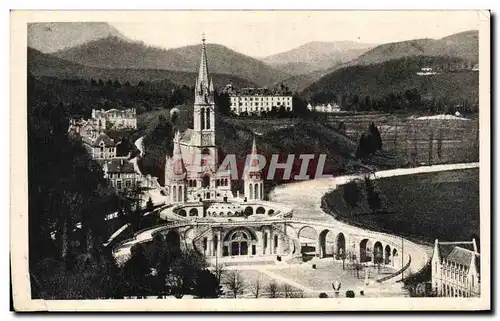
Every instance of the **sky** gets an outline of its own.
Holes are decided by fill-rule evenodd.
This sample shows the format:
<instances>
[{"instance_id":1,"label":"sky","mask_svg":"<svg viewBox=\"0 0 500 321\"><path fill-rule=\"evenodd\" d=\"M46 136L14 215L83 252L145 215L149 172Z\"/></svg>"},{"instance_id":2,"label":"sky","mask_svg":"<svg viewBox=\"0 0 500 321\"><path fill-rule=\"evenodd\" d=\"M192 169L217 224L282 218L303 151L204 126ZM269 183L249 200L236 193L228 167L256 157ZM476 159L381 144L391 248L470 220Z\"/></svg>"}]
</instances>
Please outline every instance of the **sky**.
<instances>
[{"instance_id":1,"label":"sky","mask_svg":"<svg viewBox=\"0 0 500 321\"><path fill-rule=\"evenodd\" d=\"M440 38L459 32L478 28L480 13L471 11L305 11L161 11L118 15L108 22L130 39L143 41L148 44L165 48L171 48L200 43L202 33L205 33L208 43L219 43L247 55L255 57L262 57L286 51L312 41L354 41L375 44L379 44L421 38Z\"/></svg>"}]
</instances>

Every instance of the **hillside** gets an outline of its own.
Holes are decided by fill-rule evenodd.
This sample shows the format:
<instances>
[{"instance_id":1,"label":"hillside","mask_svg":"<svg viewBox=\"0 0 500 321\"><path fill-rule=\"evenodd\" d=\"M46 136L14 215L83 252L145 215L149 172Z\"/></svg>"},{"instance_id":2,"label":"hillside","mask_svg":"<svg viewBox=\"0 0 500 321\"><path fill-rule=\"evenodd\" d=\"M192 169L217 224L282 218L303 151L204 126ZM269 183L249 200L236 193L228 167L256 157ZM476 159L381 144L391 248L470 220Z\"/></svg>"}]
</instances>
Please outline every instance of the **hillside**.
<instances>
[{"instance_id":1,"label":"hillside","mask_svg":"<svg viewBox=\"0 0 500 321\"><path fill-rule=\"evenodd\" d=\"M421 39L397 42L380 45L370 50L347 64L348 65L367 65L404 57L424 55L422 56L440 56L453 57L463 59L473 63L478 63L478 31L473 30L455 34L439 39Z\"/></svg>"},{"instance_id":2,"label":"hillside","mask_svg":"<svg viewBox=\"0 0 500 321\"><path fill-rule=\"evenodd\" d=\"M50 22L46 23L29 23L27 36L28 46L45 53L49 53L79 45L88 42L112 36L117 37L122 39L126 39L124 35L120 33L117 29L104 22Z\"/></svg>"},{"instance_id":3,"label":"hillside","mask_svg":"<svg viewBox=\"0 0 500 321\"><path fill-rule=\"evenodd\" d=\"M407 90L415 90L423 97L441 98L450 100L467 99L471 101L478 99L478 91L479 87L478 72L460 69L462 65L467 63L462 60L455 58L417 56L397 59L373 65L344 67L325 76L305 89L302 93L303 98L309 100L336 100L338 96L346 95L350 96L357 95L362 99L369 95L371 99L382 98L393 93L403 93ZM424 67L432 67L437 70L442 69L439 74L431 76L419 76L415 73Z\"/></svg>"},{"instance_id":4,"label":"hillside","mask_svg":"<svg viewBox=\"0 0 500 321\"><path fill-rule=\"evenodd\" d=\"M166 49L149 46L141 42L130 42L117 37L108 37L76 46L71 48L53 53L56 57L91 67L108 68L139 69L163 69L186 72L197 72L199 64L201 45L188 46L172 49ZM269 85L288 76L288 74L273 68L258 60L236 52L224 46L216 44L206 44L210 72L232 75L248 80L261 86Z\"/></svg>"},{"instance_id":5,"label":"hillside","mask_svg":"<svg viewBox=\"0 0 500 321\"><path fill-rule=\"evenodd\" d=\"M329 73L334 71L335 67L327 70L319 70L303 74L292 76L281 81L286 84L293 92L300 92L302 91L312 84L317 81L321 78Z\"/></svg>"},{"instance_id":6,"label":"hillside","mask_svg":"<svg viewBox=\"0 0 500 321\"><path fill-rule=\"evenodd\" d=\"M197 75L195 72L188 72L154 69L116 69L91 67L61 59L49 54L44 54L37 50L28 47L28 69L34 76L41 77L51 77L63 79L100 79L105 80L109 79L114 80L116 79L122 82L138 83L140 81L166 81L175 85L180 86L186 85L190 87L194 85ZM218 88L225 86L229 81L238 86L255 86L255 84L246 80L231 75L223 74L212 74L215 86Z\"/></svg>"},{"instance_id":7,"label":"hillside","mask_svg":"<svg viewBox=\"0 0 500 321\"><path fill-rule=\"evenodd\" d=\"M375 46L371 44L366 44L348 41L340 41L338 42L310 42L288 51L262 58L261 60L273 67L278 68L282 68L289 73L294 75L305 74L319 70L327 69L337 64L344 63L354 59Z\"/></svg>"}]
</instances>

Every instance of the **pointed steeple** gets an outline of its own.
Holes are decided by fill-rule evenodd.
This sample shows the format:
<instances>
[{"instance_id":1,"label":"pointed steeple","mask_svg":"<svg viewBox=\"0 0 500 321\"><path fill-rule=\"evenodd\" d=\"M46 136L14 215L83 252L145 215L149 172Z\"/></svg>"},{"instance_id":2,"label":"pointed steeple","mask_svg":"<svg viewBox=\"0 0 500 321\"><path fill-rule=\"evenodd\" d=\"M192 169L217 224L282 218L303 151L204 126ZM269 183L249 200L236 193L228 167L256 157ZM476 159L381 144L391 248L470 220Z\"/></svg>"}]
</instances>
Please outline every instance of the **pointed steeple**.
<instances>
[{"instance_id":1,"label":"pointed steeple","mask_svg":"<svg viewBox=\"0 0 500 321\"><path fill-rule=\"evenodd\" d=\"M211 76L210 78L209 91L210 92L214 92L213 80Z\"/></svg>"},{"instance_id":2,"label":"pointed steeple","mask_svg":"<svg viewBox=\"0 0 500 321\"><path fill-rule=\"evenodd\" d=\"M209 83L208 62L206 52L205 40L205 36L203 33L202 40L202 51L198 77L197 81L199 88L199 90L203 93L208 93L209 87ZM203 91L206 89L208 91Z\"/></svg>"},{"instance_id":3,"label":"pointed steeple","mask_svg":"<svg viewBox=\"0 0 500 321\"><path fill-rule=\"evenodd\" d=\"M252 148L249 161L249 165L247 173L246 178L251 178L249 177L260 179L260 175L259 160L256 144L255 137L253 139Z\"/></svg>"},{"instance_id":4,"label":"pointed steeple","mask_svg":"<svg viewBox=\"0 0 500 321\"><path fill-rule=\"evenodd\" d=\"M186 169L183 161L181 149L180 144L180 133L181 132L177 131L174 137L173 144L174 142L173 155L172 160L173 158L172 170L173 174L180 177L175 177L178 179L184 179L185 177Z\"/></svg>"}]
</instances>

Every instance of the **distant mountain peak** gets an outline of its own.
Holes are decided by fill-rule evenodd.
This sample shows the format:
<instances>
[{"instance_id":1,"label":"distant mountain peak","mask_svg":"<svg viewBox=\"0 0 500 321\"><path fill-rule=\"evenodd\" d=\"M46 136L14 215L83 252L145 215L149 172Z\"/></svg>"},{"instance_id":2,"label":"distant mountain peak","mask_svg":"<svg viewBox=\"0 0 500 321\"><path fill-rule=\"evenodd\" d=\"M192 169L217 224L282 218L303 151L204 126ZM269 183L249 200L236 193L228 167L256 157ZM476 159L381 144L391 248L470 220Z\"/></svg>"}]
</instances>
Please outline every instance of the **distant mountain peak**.
<instances>
[{"instance_id":1,"label":"distant mountain peak","mask_svg":"<svg viewBox=\"0 0 500 321\"><path fill-rule=\"evenodd\" d=\"M38 50L44 53L51 53L99 39L109 37L114 37L127 40L125 36L115 28L105 22L48 22L44 23L32 23L28 24L28 46Z\"/></svg>"}]
</instances>

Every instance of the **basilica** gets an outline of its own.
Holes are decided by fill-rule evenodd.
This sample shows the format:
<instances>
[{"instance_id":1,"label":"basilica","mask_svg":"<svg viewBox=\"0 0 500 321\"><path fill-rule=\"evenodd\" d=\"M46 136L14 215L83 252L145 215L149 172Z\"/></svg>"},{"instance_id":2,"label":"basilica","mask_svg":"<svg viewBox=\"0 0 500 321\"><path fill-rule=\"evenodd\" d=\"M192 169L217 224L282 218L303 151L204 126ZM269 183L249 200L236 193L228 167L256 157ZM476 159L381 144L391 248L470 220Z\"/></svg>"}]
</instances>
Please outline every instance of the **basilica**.
<instances>
[{"instance_id":1,"label":"basilica","mask_svg":"<svg viewBox=\"0 0 500 321\"><path fill-rule=\"evenodd\" d=\"M215 115L217 109L214 98L214 85L208 70L208 63L205 42L203 38L199 72L196 80L193 127L183 132L178 131L174 134L172 156L167 155L165 169L165 191L170 205L159 214L168 221L180 225L174 229L166 229L165 233L175 234L177 239L176 243L199 252L209 259L230 260L251 256L270 259L279 255L286 255L298 251L298 247L283 228L284 219L292 215L292 209L284 205L264 200L264 185L257 159L257 146L254 138L243 176L244 194L233 193L231 183L236 178L231 176L230 169L222 168L217 153Z\"/></svg>"},{"instance_id":2,"label":"basilica","mask_svg":"<svg viewBox=\"0 0 500 321\"><path fill-rule=\"evenodd\" d=\"M203 39L200 65L195 88L195 94L193 127L183 132L176 132L173 141L174 146L171 158L167 154L165 166L165 184L172 203L182 203L193 201L233 199L234 195L231 190L231 171L219 168L218 150L215 140L215 117L216 107L214 97L214 86L208 70L208 62L204 37ZM263 199L263 182L260 176L260 171L253 160L245 174L245 196L249 199ZM254 140L251 155L257 157L256 145Z\"/></svg>"}]
</instances>

